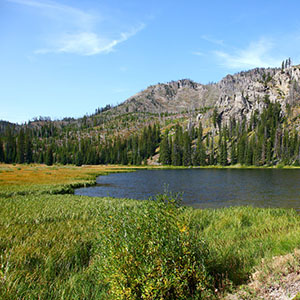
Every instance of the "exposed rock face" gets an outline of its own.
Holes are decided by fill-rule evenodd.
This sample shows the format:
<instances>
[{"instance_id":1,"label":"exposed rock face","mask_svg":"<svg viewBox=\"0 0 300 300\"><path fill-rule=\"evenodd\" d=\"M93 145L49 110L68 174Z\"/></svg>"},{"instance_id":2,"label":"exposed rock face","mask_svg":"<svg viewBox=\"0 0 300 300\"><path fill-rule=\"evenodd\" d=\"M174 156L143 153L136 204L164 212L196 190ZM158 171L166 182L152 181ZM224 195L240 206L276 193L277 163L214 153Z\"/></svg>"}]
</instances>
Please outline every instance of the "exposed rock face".
<instances>
[{"instance_id":1,"label":"exposed rock face","mask_svg":"<svg viewBox=\"0 0 300 300\"><path fill-rule=\"evenodd\" d=\"M264 100L267 96L271 102L279 101L284 111L287 104L293 105L300 102L300 66L292 66L283 70L276 68L257 68L246 72L242 72L232 75L228 75L219 82L214 84L203 85L187 79L151 86L131 97L122 104L115 108L118 112L145 112L160 113L167 112L171 113L179 112L207 107L216 107L222 117L222 121L227 121L232 117L240 119L244 118L249 119L256 109L261 113L266 104Z\"/></svg>"},{"instance_id":2,"label":"exposed rock face","mask_svg":"<svg viewBox=\"0 0 300 300\"><path fill-rule=\"evenodd\" d=\"M221 92L216 104L218 110L222 115L223 120L227 120L231 117L241 118L245 117L249 119L253 111L257 110L261 113L265 105L264 100L267 96L272 103L276 101L280 103L283 109L285 109L287 104L296 104L299 100L299 85L300 71L299 67L291 67L282 71L281 69L256 69L246 72L239 73L233 76L228 75L217 84Z\"/></svg>"},{"instance_id":3,"label":"exposed rock face","mask_svg":"<svg viewBox=\"0 0 300 300\"><path fill-rule=\"evenodd\" d=\"M175 81L165 84L159 84L149 87L145 90L131 97L118 107L118 110L129 112L144 111L156 113L168 112L171 113L180 112L184 110L190 110L206 106L212 105L215 103L205 97L208 91L206 86L184 78L183 80Z\"/></svg>"}]
</instances>

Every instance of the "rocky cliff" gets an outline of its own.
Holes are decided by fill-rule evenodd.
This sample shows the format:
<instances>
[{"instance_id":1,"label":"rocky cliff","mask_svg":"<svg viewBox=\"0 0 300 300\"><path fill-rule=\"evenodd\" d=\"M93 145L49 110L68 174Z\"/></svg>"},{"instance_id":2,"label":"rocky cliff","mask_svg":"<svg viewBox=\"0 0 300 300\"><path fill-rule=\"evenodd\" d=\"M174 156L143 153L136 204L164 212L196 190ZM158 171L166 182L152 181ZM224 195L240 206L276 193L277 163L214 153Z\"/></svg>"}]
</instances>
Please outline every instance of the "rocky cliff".
<instances>
[{"instance_id":1,"label":"rocky cliff","mask_svg":"<svg viewBox=\"0 0 300 300\"><path fill-rule=\"evenodd\" d=\"M227 121L233 117L239 119L245 118L249 120L254 111L262 112L267 98L272 102L276 101L280 103L284 112L291 106L296 106L300 104L300 66L291 66L285 69L273 68L258 68L248 71L226 76L222 80L217 83L205 85L186 79L162 84L153 85L131 97L122 104L114 109L119 113L131 112L172 113L179 113L185 111L192 111L206 107L215 107L220 115L223 121Z\"/></svg>"}]
</instances>

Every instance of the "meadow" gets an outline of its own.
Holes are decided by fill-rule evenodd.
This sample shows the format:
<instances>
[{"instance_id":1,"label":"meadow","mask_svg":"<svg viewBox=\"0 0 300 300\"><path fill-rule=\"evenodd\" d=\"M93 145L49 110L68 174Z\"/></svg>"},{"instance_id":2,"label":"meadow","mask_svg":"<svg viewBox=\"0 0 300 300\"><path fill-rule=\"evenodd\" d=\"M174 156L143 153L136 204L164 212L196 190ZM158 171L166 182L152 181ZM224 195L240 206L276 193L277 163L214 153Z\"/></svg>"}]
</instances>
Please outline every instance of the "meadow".
<instances>
[{"instance_id":1,"label":"meadow","mask_svg":"<svg viewBox=\"0 0 300 300\"><path fill-rule=\"evenodd\" d=\"M118 166L54 166L48 167L40 165L0 165L0 299L79 299L218 299L247 281L250 275L262 261L275 256L293 252L300 244L300 218L294 210L276 209L263 209L248 207L236 207L213 210L198 210L187 207L180 206L180 196L167 192L147 201L139 201L127 199L97 198L71 195L75 187L95 184L96 176L114 172L126 172L135 170Z\"/></svg>"}]
</instances>

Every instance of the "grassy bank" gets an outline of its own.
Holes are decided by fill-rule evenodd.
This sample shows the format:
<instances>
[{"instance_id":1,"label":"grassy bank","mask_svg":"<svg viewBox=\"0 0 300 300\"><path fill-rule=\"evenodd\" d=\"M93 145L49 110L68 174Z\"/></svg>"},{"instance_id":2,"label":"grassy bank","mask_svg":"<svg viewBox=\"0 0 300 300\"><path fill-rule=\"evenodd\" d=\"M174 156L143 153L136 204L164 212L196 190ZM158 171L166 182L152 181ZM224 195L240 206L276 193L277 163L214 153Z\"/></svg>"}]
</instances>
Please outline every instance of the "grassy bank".
<instances>
[{"instance_id":1,"label":"grassy bank","mask_svg":"<svg viewBox=\"0 0 300 300\"><path fill-rule=\"evenodd\" d=\"M127 199L97 198L60 194L71 192L72 187L78 185L93 184L97 175L123 171L127 172L133 169L109 166L75 167L16 166L0 165L0 299L179 299L213 299L218 297L225 291L246 281L256 265L260 263L262 259L291 252L300 245L300 217L292 210L241 207L213 210L197 210L190 208L179 207L175 195L162 195L151 201L138 201Z\"/></svg>"}]
</instances>

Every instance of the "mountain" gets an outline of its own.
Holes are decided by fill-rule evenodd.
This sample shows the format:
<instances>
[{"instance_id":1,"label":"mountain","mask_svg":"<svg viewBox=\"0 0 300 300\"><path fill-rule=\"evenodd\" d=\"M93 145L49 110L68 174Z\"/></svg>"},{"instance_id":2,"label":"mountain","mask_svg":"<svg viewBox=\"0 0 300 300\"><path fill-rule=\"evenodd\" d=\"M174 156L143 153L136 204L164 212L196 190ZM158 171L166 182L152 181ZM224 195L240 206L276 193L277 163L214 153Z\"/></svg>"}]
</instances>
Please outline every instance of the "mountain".
<instances>
[{"instance_id":1,"label":"mountain","mask_svg":"<svg viewBox=\"0 0 300 300\"><path fill-rule=\"evenodd\" d=\"M216 108L223 122L227 122L232 118L241 119L246 118L248 121L256 109L260 114L265 106L264 100L267 96L271 102L279 102L284 112L292 107L292 112L296 118L300 101L300 65L297 66L291 66L283 69L277 68L258 68L232 75L228 75L218 82L205 85L186 79L153 85L138 93L129 98L121 104L115 107L107 105L105 108L97 109L95 114L78 119L70 118L66 118L62 120L52 121L52 124L60 128L64 127L77 128L87 127L90 128L96 127L104 123L108 123L117 117L130 114L141 113L153 114L157 117L163 114L173 114L178 116L201 111L201 117L206 119L212 115L213 108ZM40 127L50 122L50 118L41 118L27 123L31 128ZM0 132L13 123L0 121Z\"/></svg>"},{"instance_id":2,"label":"mountain","mask_svg":"<svg viewBox=\"0 0 300 300\"><path fill-rule=\"evenodd\" d=\"M228 152L240 151L238 162L263 165L266 161L265 155L268 148L268 163L294 163L300 161L300 147L298 152L300 121L300 65L294 67L287 62L283 68L258 68L225 77L217 83L202 84L186 79L153 85L134 95L116 107L108 106L96 109L95 113L78 119L68 118L52 121L48 118L39 118L22 125L17 125L2 121L0 123L0 157L8 162L16 162L18 156L22 161L26 155L19 152L25 147L29 152L28 157L34 161L45 162L48 155L54 155L54 161L65 163L124 163L139 164L144 160L154 156L155 162L162 151L158 146L162 137L167 136L163 147L170 143L168 152L174 154L174 142L178 143L179 158L176 163L187 165L193 163L191 158L184 161L184 154L186 150L192 157L196 150L200 152L196 161L206 164L220 163L221 147L223 152L222 165L232 161L229 157ZM208 148L201 151L203 142ZM255 146L262 153L256 154ZM172 158L167 158L166 163L170 162ZM9 133L6 128L12 128ZM31 155L29 149L33 149Z\"/></svg>"},{"instance_id":3,"label":"mountain","mask_svg":"<svg viewBox=\"0 0 300 300\"><path fill-rule=\"evenodd\" d=\"M257 109L260 113L264 107L263 99L268 96L271 102L279 102L284 110L289 106L299 105L300 101L300 66L292 66L284 69L272 68L257 68L246 72L242 72L224 77L220 82L206 85L200 84L188 79L174 81L164 84L153 85L131 97L113 110L119 114L129 112L178 113L215 107L222 116L223 120L227 121L232 117L240 119L245 117L249 120L252 113Z\"/></svg>"},{"instance_id":4,"label":"mountain","mask_svg":"<svg viewBox=\"0 0 300 300\"><path fill-rule=\"evenodd\" d=\"M164 84L159 84L148 87L147 89L131 97L122 104L116 108L118 112L145 112L143 111L154 113L179 113L191 109L201 108L207 106L212 106L215 102L215 97L211 95L209 86L200 84L188 79L184 79L182 80L174 81Z\"/></svg>"}]
</instances>

